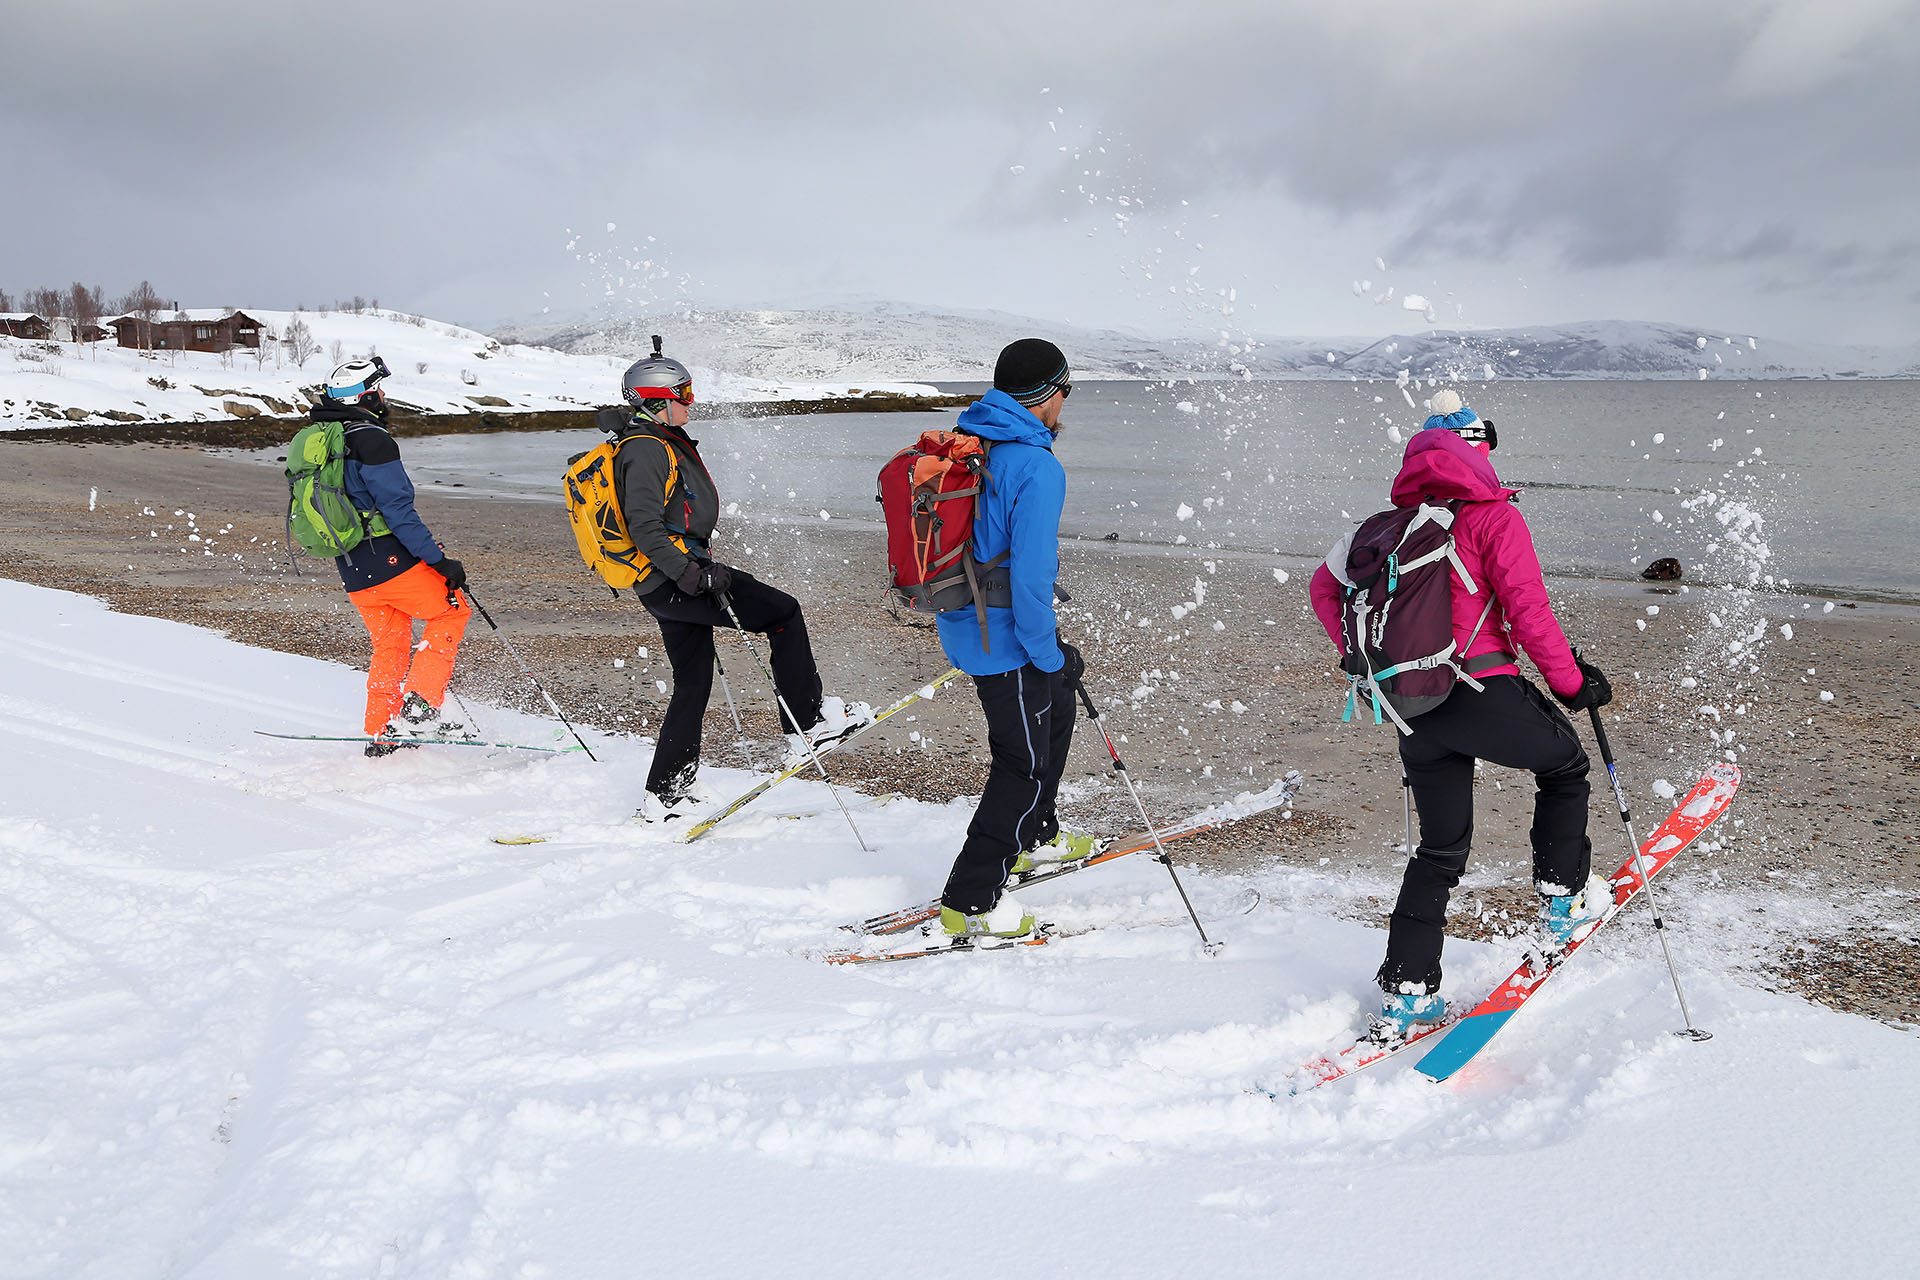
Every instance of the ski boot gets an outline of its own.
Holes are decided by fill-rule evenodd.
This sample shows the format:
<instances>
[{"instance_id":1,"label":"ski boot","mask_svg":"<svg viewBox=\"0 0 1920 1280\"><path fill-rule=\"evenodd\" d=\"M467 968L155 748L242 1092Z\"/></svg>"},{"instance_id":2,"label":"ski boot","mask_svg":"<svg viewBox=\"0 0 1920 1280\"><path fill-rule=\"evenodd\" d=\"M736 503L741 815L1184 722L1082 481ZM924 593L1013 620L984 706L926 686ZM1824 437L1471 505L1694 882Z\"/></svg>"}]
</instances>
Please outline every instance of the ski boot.
<instances>
[{"instance_id":1,"label":"ski boot","mask_svg":"<svg viewBox=\"0 0 1920 1280\"><path fill-rule=\"evenodd\" d=\"M822 699L819 721L803 733L786 734L787 745L783 758L783 767L790 769L805 763L810 756L855 733L874 721L874 714L869 704L862 702L848 703L839 697L829 696Z\"/></svg>"},{"instance_id":2,"label":"ski boot","mask_svg":"<svg viewBox=\"0 0 1920 1280\"><path fill-rule=\"evenodd\" d=\"M1035 918L1009 893L1002 893L998 903L988 912L970 915L942 904L940 919L940 928L948 938L984 938L1012 940L1032 936L1036 930Z\"/></svg>"},{"instance_id":3,"label":"ski boot","mask_svg":"<svg viewBox=\"0 0 1920 1280\"><path fill-rule=\"evenodd\" d=\"M1445 1001L1436 994L1385 993L1380 1010L1370 1015L1365 1038L1377 1044L1389 1044L1405 1039L1424 1026L1444 1020L1446 1013Z\"/></svg>"},{"instance_id":4,"label":"ski boot","mask_svg":"<svg viewBox=\"0 0 1920 1280\"><path fill-rule=\"evenodd\" d=\"M1612 903L1611 888L1605 879L1591 874L1579 893L1564 895L1543 894L1539 920L1539 949L1549 965L1557 962L1571 943L1590 929Z\"/></svg>"},{"instance_id":5,"label":"ski boot","mask_svg":"<svg viewBox=\"0 0 1920 1280\"><path fill-rule=\"evenodd\" d=\"M443 719L442 708L435 707L413 690L406 694L400 713L389 722L385 736L401 738L459 740L472 736L463 724Z\"/></svg>"},{"instance_id":6,"label":"ski boot","mask_svg":"<svg viewBox=\"0 0 1920 1280\"><path fill-rule=\"evenodd\" d=\"M1042 866L1075 862L1092 856L1101 845L1093 836L1060 827L1052 839L1018 855L1010 872L1011 876L1023 876Z\"/></svg>"},{"instance_id":7,"label":"ski boot","mask_svg":"<svg viewBox=\"0 0 1920 1280\"><path fill-rule=\"evenodd\" d=\"M633 814L631 822L648 825L666 825L683 823L701 811L706 803L689 792L679 792L662 796L648 791L641 807Z\"/></svg>"},{"instance_id":8,"label":"ski boot","mask_svg":"<svg viewBox=\"0 0 1920 1280\"><path fill-rule=\"evenodd\" d=\"M368 758L380 758L390 755L403 748L414 749L419 745L415 742L391 737L384 735L366 743L363 754Z\"/></svg>"}]
</instances>

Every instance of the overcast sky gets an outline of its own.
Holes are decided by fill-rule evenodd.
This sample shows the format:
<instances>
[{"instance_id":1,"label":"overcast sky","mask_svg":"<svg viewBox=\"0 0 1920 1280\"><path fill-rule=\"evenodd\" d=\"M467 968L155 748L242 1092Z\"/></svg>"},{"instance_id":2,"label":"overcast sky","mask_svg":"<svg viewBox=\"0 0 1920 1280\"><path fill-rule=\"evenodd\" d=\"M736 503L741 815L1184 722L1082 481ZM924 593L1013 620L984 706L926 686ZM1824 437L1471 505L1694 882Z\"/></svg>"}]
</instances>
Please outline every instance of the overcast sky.
<instances>
[{"instance_id":1,"label":"overcast sky","mask_svg":"<svg viewBox=\"0 0 1920 1280\"><path fill-rule=\"evenodd\" d=\"M476 325L664 305L786 307L873 298L1168 333L1223 327L1275 334L1372 334L1420 327L1403 296L1426 296L1439 323L1510 325L1602 318L1666 320L1800 341L1920 341L1920 0L1318 0L1020 0L933 4L684 0L680 3L156 3L64 0L8 7L0 37L6 199L0 202L0 287L97 282L116 295L143 277L187 305L307 306L358 292L392 306Z\"/></svg>"}]
</instances>

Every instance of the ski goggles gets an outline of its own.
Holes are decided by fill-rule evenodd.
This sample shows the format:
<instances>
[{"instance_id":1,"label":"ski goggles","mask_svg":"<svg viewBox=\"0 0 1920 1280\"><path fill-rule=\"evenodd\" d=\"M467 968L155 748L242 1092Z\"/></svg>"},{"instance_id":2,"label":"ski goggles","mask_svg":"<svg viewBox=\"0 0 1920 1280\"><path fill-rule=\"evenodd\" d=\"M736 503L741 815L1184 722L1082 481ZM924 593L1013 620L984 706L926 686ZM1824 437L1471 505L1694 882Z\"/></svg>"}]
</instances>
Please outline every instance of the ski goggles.
<instances>
[{"instance_id":1,"label":"ski goggles","mask_svg":"<svg viewBox=\"0 0 1920 1280\"><path fill-rule=\"evenodd\" d=\"M695 401L693 383L689 381L676 387L635 387L631 389L633 394L643 399L669 399L691 406Z\"/></svg>"}]
</instances>

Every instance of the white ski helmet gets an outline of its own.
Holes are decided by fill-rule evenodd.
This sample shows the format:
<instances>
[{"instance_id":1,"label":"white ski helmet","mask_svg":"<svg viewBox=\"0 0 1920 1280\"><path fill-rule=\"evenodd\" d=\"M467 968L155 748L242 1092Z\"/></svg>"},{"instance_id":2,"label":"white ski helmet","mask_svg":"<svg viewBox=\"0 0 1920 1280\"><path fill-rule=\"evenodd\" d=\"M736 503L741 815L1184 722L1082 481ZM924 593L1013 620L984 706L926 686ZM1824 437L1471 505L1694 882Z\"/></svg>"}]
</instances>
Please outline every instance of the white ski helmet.
<instances>
[{"instance_id":1,"label":"white ski helmet","mask_svg":"<svg viewBox=\"0 0 1920 1280\"><path fill-rule=\"evenodd\" d=\"M376 384L391 374L382 357L375 355L368 358L350 360L338 366L328 378L324 391L326 399L351 403L377 413L385 411L386 401L384 393L379 391Z\"/></svg>"},{"instance_id":2,"label":"white ski helmet","mask_svg":"<svg viewBox=\"0 0 1920 1280\"><path fill-rule=\"evenodd\" d=\"M627 403L639 410L651 412L654 401L671 400L690 406L694 401L691 372L682 363L662 354L662 337L652 334L653 354L631 365L622 378L622 394Z\"/></svg>"}]
</instances>

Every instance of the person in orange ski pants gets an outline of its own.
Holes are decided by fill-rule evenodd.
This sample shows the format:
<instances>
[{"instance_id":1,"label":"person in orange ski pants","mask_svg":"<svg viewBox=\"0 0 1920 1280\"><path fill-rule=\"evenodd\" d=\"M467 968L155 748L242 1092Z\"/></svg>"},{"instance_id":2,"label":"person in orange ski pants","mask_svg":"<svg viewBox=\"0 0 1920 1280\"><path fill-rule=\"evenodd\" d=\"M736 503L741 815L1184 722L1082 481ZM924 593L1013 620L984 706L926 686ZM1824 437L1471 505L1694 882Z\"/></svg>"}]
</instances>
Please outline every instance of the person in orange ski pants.
<instances>
[{"instance_id":1,"label":"person in orange ski pants","mask_svg":"<svg viewBox=\"0 0 1920 1280\"><path fill-rule=\"evenodd\" d=\"M346 494L371 525L370 536L335 561L350 597L367 627L372 644L364 724L368 757L386 756L415 738L462 736L466 727L443 719L441 712L461 639L473 612L458 592L467 579L461 563L449 557L414 510L414 490L386 424L388 403L378 384L389 372L378 356L345 362L329 378L323 401L310 412L314 422L339 421L344 425ZM424 622L424 639L415 646L412 624Z\"/></svg>"}]
</instances>

